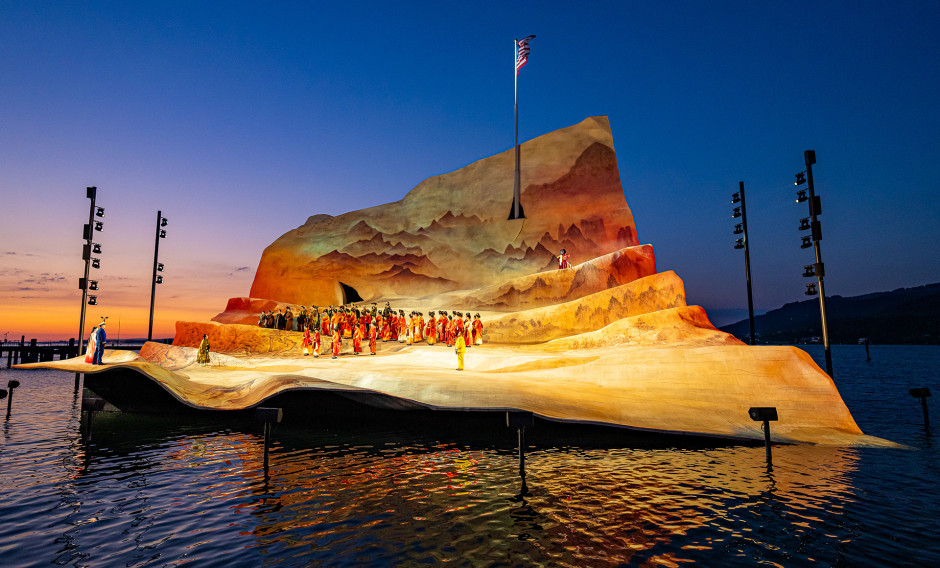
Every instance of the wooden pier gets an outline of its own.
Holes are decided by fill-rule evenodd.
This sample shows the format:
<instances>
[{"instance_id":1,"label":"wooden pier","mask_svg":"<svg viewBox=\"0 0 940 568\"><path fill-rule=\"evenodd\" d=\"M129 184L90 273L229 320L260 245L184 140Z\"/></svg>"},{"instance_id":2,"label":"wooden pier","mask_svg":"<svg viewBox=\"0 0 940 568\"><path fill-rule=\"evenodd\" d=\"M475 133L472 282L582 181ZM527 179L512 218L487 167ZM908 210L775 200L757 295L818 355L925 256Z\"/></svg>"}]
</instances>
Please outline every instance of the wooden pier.
<instances>
[{"instance_id":1,"label":"wooden pier","mask_svg":"<svg viewBox=\"0 0 940 568\"><path fill-rule=\"evenodd\" d=\"M39 343L35 337L27 342L23 335L18 342L0 342L0 361L6 358L6 368L11 368L12 365L28 363L62 360L77 356L78 352L76 339L72 338L66 343L58 342Z\"/></svg>"}]
</instances>

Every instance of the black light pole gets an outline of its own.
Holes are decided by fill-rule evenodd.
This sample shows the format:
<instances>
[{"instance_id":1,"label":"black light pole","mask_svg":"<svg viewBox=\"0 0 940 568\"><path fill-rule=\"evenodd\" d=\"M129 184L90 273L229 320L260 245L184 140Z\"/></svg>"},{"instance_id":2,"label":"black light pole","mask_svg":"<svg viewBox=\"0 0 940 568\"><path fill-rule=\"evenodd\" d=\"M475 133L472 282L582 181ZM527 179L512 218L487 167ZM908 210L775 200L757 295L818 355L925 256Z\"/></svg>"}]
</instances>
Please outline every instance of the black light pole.
<instances>
[{"instance_id":1,"label":"black light pole","mask_svg":"<svg viewBox=\"0 0 940 568\"><path fill-rule=\"evenodd\" d=\"M744 184L742 180L739 184L739 192L733 194L732 199L732 204L740 202L740 206L733 209L733 218L742 217L742 223L735 225L734 234L743 234L743 237L737 239L734 245L735 249L744 249L749 316L750 332L750 338L749 343L753 346L756 342L754 313L753 306L751 276L749 260L749 244L747 223L746 216L746 206Z\"/></svg>"},{"instance_id":2,"label":"black light pole","mask_svg":"<svg viewBox=\"0 0 940 568\"><path fill-rule=\"evenodd\" d=\"M163 276L158 276L157 272L163 270L163 265L158 262L159 240L166 237L166 232L162 227L167 226L167 219L162 217L162 211L158 211L155 234L155 242L151 296L148 335L148 341L152 341L153 318L155 298L155 289L157 284L162 284L163 280Z\"/></svg>"},{"instance_id":3,"label":"black light pole","mask_svg":"<svg viewBox=\"0 0 940 568\"><path fill-rule=\"evenodd\" d=\"M88 300L88 289L87 285L91 266L91 254L93 246L93 232L92 228L94 220L96 196L96 187L86 187L86 196L90 199L89 220L88 224L84 224L83 237L85 241L82 253L82 257L85 262L83 279L82 277L79 283L82 294L80 322L80 327L78 335L78 354L84 351L83 345L84 335L84 325L86 313L86 303Z\"/></svg>"},{"instance_id":4,"label":"black light pole","mask_svg":"<svg viewBox=\"0 0 940 568\"><path fill-rule=\"evenodd\" d=\"M97 295L89 296L88 290L98 291L98 281L89 279L91 268L100 269L100 259L91 257L92 254L101 254L100 245L93 243L94 231L103 231L103 222L94 220L95 216L104 218L104 208L96 206L96 186L86 187L86 197L90 199L89 222L83 226L83 238L85 242L83 246L82 257L85 262L84 273L78 284L82 292L81 313L76 356L80 355L84 350L83 346L86 311L86 305L97 305ZM75 389L78 390L81 373L75 373Z\"/></svg>"},{"instance_id":5,"label":"black light pole","mask_svg":"<svg viewBox=\"0 0 940 568\"><path fill-rule=\"evenodd\" d=\"M801 219L800 230L810 230L812 234L803 237L802 248L814 247L815 257L815 264L804 266L804 277L816 277L817 284L808 284L805 294L810 296L818 294L820 303L821 322L827 372L831 378L833 374L831 351L830 347L825 299L824 278L825 272L820 250L821 226L818 217L821 213L821 199L815 194L812 167L816 162L815 150L808 150L804 152L806 170L797 174L795 185L799 186L804 182L808 184L808 197L805 190L798 190L797 203L808 201L810 217Z\"/></svg>"}]
</instances>

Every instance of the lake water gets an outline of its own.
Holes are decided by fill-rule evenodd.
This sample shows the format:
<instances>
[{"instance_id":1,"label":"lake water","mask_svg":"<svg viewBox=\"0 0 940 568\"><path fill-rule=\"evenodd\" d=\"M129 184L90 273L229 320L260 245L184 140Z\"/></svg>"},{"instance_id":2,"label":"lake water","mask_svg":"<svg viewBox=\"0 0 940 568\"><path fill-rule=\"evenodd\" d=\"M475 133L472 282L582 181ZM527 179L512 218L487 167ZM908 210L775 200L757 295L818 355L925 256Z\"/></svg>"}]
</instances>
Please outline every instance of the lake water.
<instances>
[{"instance_id":1,"label":"lake water","mask_svg":"<svg viewBox=\"0 0 940 568\"><path fill-rule=\"evenodd\" d=\"M767 472L763 447L637 439L625 434L590 443L583 430L531 429L526 460L528 495L522 494L513 432L503 428L461 430L348 424L338 427L275 427L266 477L260 427L233 421L104 413L96 415L88 441L79 434L80 402L74 395L72 373L2 370L0 380L19 379L10 419L3 421L0 439L0 566L376 566L448 564L462 566L591 566L704 564L710 566L940 566L940 406L932 404L935 437L925 432L919 400L909 397L908 388L926 386L939 395L940 347L871 347L873 361L865 362L864 347L834 346L835 381L863 432L912 446L910 450L775 446L773 472ZM809 352L821 363L823 348L810 345Z\"/></svg>"}]
</instances>

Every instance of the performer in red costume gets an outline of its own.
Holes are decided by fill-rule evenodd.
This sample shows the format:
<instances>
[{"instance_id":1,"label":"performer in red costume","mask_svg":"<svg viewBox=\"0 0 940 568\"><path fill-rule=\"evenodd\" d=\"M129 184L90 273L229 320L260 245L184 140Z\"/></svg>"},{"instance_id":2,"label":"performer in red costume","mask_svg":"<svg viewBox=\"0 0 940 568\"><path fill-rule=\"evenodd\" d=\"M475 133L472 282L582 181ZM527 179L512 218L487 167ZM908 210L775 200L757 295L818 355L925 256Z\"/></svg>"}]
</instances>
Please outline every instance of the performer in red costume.
<instances>
[{"instance_id":1,"label":"performer in red costume","mask_svg":"<svg viewBox=\"0 0 940 568\"><path fill-rule=\"evenodd\" d=\"M479 313L475 314L473 324L473 341L475 345L482 345L483 341L483 326L481 318Z\"/></svg>"},{"instance_id":2,"label":"performer in red costume","mask_svg":"<svg viewBox=\"0 0 940 568\"><path fill-rule=\"evenodd\" d=\"M340 353L342 346L342 335L341 326L338 322L334 328L332 343L332 358L334 359L338 357Z\"/></svg>"},{"instance_id":3,"label":"performer in red costume","mask_svg":"<svg viewBox=\"0 0 940 568\"><path fill-rule=\"evenodd\" d=\"M354 326L354 330L352 339L353 341L353 347L354 355L358 355L362 353L363 350L362 345L362 335L359 326Z\"/></svg>"},{"instance_id":4,"label":"performer in red costume","mask_svg":"<svg viewBox=\"0 0 940 568\"><path fill-rule=\"evenodd\" d=\"M309 328L305 327L303 335L302 346L304 356L308 356L310 348L312 345L312 339Z\"/></svg>"},{"instance_id":5,"label":"performer in red costume","mask_svg":"<svg viewBox=\"0 0 940 568\"><path fill-rule=\"evenodd\" d=\"M369 342L370 354L375 356L377 347L377 337L376 322L374 321L369 324L369 335L368 333Z\"/></svg>"},{"instance_id":6,"label":"performer in red costume","mask_svg":"<svg viewBox=\"0 0 940 568\"><path fill-rule=\"evenodd\" d=\"M559 256L558 254L559 264L558 269L565 269L570 268L569 256L565 249L561 249Z\"/></svg>"},{"instance_id":7,"label":"performer in red costume","mask_svg":"<svg viewBox=\"0 0 940 568\"><path fill-rule=\"evenodd\" d=\"M472 327L470 317L470 313L466 312L464 319L463 332L465 342L465 346L468 348L472 347L471 334Z\"/></svg>"},{"instance_id":8,"label":"performer in red costume","mask_svg":"<svg viewBox=\"0 0 940 568\"><path fill-rule=\"evenodd\" d=\"M425 334L428 345L434 345L437 335L437 324L434 311L429 311L429 319L427 325Z\"/></svg>"}]
</instances>

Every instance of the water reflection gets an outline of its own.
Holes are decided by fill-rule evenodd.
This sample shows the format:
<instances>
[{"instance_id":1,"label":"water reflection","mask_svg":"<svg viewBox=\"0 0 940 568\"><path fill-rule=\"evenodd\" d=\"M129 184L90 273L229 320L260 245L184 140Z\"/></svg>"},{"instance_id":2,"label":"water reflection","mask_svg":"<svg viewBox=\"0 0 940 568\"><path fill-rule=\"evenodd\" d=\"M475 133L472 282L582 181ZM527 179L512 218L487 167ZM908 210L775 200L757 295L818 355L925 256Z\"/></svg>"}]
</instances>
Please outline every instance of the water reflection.
<instances>
[{"instance_id":1,"label":"water reflection","mask_svg":"<svg viewBox=\"0 0 940 568\"><path fill-rule=\"evenodd\" d=\"M467 565L519 565L600 566L705 563L709 565L822 565L871 563L935 565L940 558L932 535L938 535L937 456L928 439L917 452L776 445L773 471L767 471L763 446L690 447L634 443L594 446L533 431L526 457L526 491L521 488L514 432L504 429L465 434L398 428L275 429L266 476L262 432L255 424L103 413L95 416L93 441L83 441L78 432L79 412L69 383L60 398L22 397L22 408L4 428L0 474L0 544L0 555L16 547L21 565L175 565L192 561L198 565L408 565L452 561Z\"/></svg>"}]
</instances>

